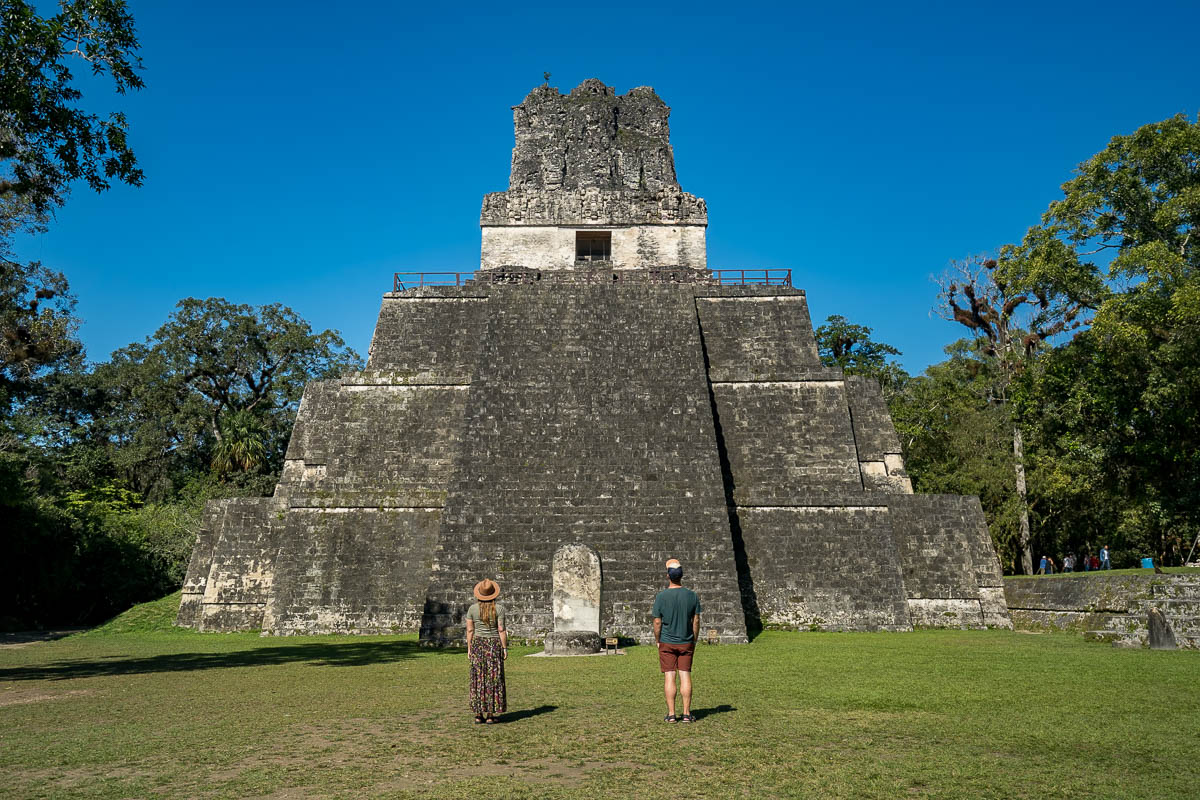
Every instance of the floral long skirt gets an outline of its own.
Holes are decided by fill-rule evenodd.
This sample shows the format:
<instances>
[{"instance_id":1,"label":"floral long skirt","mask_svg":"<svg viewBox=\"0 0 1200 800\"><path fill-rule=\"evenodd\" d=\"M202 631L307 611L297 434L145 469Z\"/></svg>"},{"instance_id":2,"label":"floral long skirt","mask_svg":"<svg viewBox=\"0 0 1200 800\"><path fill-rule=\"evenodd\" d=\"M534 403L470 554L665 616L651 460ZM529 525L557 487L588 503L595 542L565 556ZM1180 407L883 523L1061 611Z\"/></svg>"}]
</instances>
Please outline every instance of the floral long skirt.
<instances>
[{"instance_id":1,"label":"floral long skirt","mask_svg":"<svg viewBox=\"0 0 1200 800\"><path fill-rule=\"evenodd\" d=\"M469 659L470 667L470 682L469 693L471 710L477 715L498 714L506 711L506 695L503 650L500 639L480 638L473 638Z\"/></svg>"}]
</instances>

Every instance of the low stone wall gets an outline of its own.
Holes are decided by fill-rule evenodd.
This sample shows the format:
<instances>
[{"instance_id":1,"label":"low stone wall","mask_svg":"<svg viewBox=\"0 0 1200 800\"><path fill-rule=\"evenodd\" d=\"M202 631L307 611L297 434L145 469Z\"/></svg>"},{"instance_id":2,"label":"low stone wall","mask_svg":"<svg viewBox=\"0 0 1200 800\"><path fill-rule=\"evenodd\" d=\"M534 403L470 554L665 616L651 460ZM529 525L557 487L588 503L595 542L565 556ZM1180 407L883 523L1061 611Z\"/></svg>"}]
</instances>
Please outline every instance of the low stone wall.
<instances>
[{"instance_id":1,"label":"low stone wall","mask_svg":"<svg viewBox=\"0 0 1200 800\"><path fill-rule=\"evenodd\" d=\"M1145 574L1121 574L1087 573L1056 576L1006 578L1004 582L1005 595L1014 627L1019 630L1074 630L1083 632L1088 638L1130 646L1145 646L1148 639L1147 614L1152 607L1161 610L1173 629L1179 648L1200 650L1200 574L1156 574L1148 570Z\"/></svg>"}]
</instances>

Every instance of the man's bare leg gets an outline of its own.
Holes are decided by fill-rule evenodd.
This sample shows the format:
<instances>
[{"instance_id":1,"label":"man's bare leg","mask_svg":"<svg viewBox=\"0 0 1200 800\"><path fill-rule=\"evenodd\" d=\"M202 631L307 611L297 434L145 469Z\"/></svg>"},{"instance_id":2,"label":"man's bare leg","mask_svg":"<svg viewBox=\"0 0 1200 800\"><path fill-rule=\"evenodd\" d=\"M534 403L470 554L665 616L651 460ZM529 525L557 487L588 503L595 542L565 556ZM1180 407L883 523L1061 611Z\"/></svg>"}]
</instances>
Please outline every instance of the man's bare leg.
<instances>
[{"instance_id":1,"label":"man's bare leg","mask_svg":"<svg viewBox=\"0 0 1200 800\"><path fill-rule=\"evenodd\" d=\"M692 683L690 675L690 671L685 671L679 670L680 690L683 703L683 715L690 715L692 694Z\"/></svg>"},{"instance_id":2,"label":"man's bare leg","mask_svg":"<svg viewBox=\"0 0 1200 800\"><path fill-rule=\"evenodd\" d=\"M664 674L664 692L669 716L674 716L675 712L675 705L676 685L675 681L676 671L669 671Z\"/></svg>"}]
</instances>

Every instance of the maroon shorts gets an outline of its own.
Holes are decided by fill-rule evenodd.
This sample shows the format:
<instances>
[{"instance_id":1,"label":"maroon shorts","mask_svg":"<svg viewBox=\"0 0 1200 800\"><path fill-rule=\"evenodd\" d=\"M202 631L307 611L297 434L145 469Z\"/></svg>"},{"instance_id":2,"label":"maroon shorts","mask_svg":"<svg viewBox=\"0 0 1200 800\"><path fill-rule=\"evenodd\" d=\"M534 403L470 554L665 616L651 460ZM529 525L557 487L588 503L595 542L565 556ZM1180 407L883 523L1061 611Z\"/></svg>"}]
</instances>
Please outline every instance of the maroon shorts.
<instances>
[{"instance_id":1,"label":"maroon shorts","mask_svg":"<svg viewBox=\"0 0 1200 800\"><path fill-rule=\"evenodd\" d=\"M687 672L691 671L695 646L695 642L676 644L659 642L659 654L660 668L663 673L679 670Z\"/></svg>"}]
</instances>

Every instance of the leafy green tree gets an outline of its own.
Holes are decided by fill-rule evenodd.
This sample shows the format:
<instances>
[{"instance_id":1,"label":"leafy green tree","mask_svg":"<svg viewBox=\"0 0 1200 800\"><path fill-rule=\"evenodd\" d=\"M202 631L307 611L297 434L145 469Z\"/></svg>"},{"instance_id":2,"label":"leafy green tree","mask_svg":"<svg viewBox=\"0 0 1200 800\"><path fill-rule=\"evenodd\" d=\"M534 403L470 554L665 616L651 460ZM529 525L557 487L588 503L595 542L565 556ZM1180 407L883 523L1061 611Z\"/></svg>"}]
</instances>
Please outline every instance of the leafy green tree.
<instances>
[{"instance_id":1,"label":"leafy green tree","mask_svg":"<svg viewBox=\"0 0 1200 800\"><path fill-rule=\"evenodd\" d=\"M291 310L277 305L256 308L215 300L183 300L169 321L144 343L124 348L90 374L58 360L36 372L36 385L3 421L12 449L0 451L0 513L7 524L0 526L0 617L0 625L88 624L179 586L206 497L266 493L274 483L305 381L332 376L359 365L359 357L332 331L317 333ZM61 417L55 428L45 423L53 412ZM31 369L27 358L19 369Z\"/></svg>"},{"instance_id":2,"label":"leafy green tree","mask_svg":"<svg viewBox=\"0 0 1200 800\"><path fill-rule=\"evenodd\" d=\"M0 506L29 502L32 495L51 490L56 477L57 445L66 439L80 411L80 395L73 387L84 368L84 349L76 334L79 322L74 313L75 301L62 275L36 265L0 259Z\"/></svg>"},{"instance_id":3,"label":"leafy green tree","mask_svg":"<svg viewBox=\"0 0 1200 800\"><path fill-rule=\"evenodd\" d=\"M1086 334L1044 354L1020 380L1013 397L1028 436L1032 502L1031 511L1039 537L1039 549L1054 552L1095 553L1107 543L1115 556L1132 545L1128 532L1116 533L1132 520L1123 513L1133 506L1132 498L1119 473L1110 473L1107 438L1113 434L1120 435L1116 427L1106 432L1107 423L1119 415L1112 402L1117 397L1104 387L1110 367L1097 358Z\"/></svg>"},{"instance_id":4,"label":"leafy green tree","mask_svg":"<svg viewBox=\"0 0 1200 800\"><path fill-rule=\"evenodd\" d=\"M0 521L0 628L90 623L179 586L194 537L203 497L212 490L208 463L187 473L187 493L166 495L167 503L146 503L142 492L132 490L115 465L135 463L140 451L113 448L106 394L86 367L72 296L64 276L37 263L22 264L11 243L16 232L45 230L53 210L63 204L73 183L81 180L100 192L116 181L139 185L143 176L126 141L127 125L122 114L96 115L85 109L71 69L76 65L111 78L118 94L142 87L133 23L122 0L62 0L53 14L44 13L50 3L0 1L0 247ZM255 488L239 471L230 480L239 492ZM140 454L150 451L167 460L172 458L142 442Z\"/></svg>"},{"instance_id":5,"label":"leafy green tree","mask_svg":"<svg viewBox=\"0 0 1200 800\"><path fill-rule=\"evenodd\" d=\"M1024 438L1019 419L1011 413L1009 403L1012 383L1052 338L1076 328L1081 324L1079 303L1060 295L1052 298L1043 293L1017 291L995 272L999 266L996 260L978 257L954 263L939 283L939 307L944 317L966 327L974 338L977 353L991 363L987 373L992 378L987 401L1009 413L1013 457L1014 487L1018 516L1021 565L1025 574L1033 574Z\"/></svg>"},{"instance_id":6,"label":"leafy green tree","mask_svg":"<svg viewBox=\"0 0 1200 800\"><path fill-rule=\"evenodd\" d=\"M77 336L78 320L74 313L75 300L63 275L43 267L39 264L25 264L0 258L0 400L6 408L27 394L34 380L48 371L66 366L82 357L83 348Z\"/></svg>"},{"instance_id":7,"label":"leafy green tree","mask_svg":"<svg viewBox=\"0 0 1200 800\"><path fill-rule=\"evenodd\" d=\"M1111 287L1103 281L1104 277L1125 282L1117 290L1150 275L1178 277L1200 265L1200 242L1196 233L1200 217L1200 121L1192 123L1183 114L1142 127L1129 136L1115 136L1104 150L1082 163L1063 187L1064 198L1051 203L1038 226L1031 227L1020 245L1002 250L1004 280L1047 294L1061 294L1093 309L1108 298Z\"/></svg>"},{"instance_id":8,"label":"leafy green tree","mask_svg":"<svg viewBox=\"0 0 1200 800\"><path fill-rule=\"evenodd\" d=\"M19 197L28 203L22 206L0 205L6 213L38 216L63 203L71 183L82 179L98 192L109 188L113 179L138 186L144 177L127 142L128 120L116 111L105 118L78 107L83 94L74 83L71 62L83 65L94 75L109 75L118 94L142 88L135 26L123 0L60 0L57 14L41 17L35 3L18 0L0 2L0 126L0 202Z\"/></svg>"},{"instance_id":9,"label":"leafy green tree","mask_svg":"<svg viewBox=\"0 0 1200 800\"><path fill-rule=\"evenodd\" d=\"M871 328L849 322L846 318L840 315L831 315L815 332L819 355L824 365L841 367L847 374L873 378L879 382L886 398L891 398L902 386L909 376L895 360L889 360L889 356L901 355L899 350L885 343L873 341Z\"/></svg>"},{"instance_id":10,"label":"leafy green tree","mask_svg":"<svg viewBox=\"0 0 1200 800\"><path fill-rule=\"evenodd\" d=\"M1180 115L1113 138L1105 149L1083 163L1063 186L1063 198L1050 204L1040 224L1030 229L1020 245L1002 249L998 275L1016 291L1033 292L1090 310L1090 329L1053 353L1054 358L1031 377L1028 409L1056 408L1057 414L1039 414L1042 445L1055 456L1057 499L1086 498L1098 485L1122 500L1119 511L1108 514L1107 524L1128 549L1171 557L1181 540L1193 539L1200 525L1200 309L1200 124Z\"/></svg>"},{"instance_id":11,"label":"leafy green tree","mask_svg":"<svg viewBox=\"0 0 1200 800\"><path fill-rule=\"evenodd\" d=\"M84 414L78 382L84 370L84 350L78 339L74 303L64 276L37 263L23 264L13 252L12 238L15 232L44 230L52 210L64 202L71 183L81 179L98 191L108 188L112 179L138 185L143 177L126 142L126 120L118 113L102 118L79 107L83 95L74 83L73 64L85 66L92 74L110 76L118 93L142 87L133 22L122 0L61 0L54 14L42 14L48 4L6 0L0 4L0 181L0 494L16 503L33 501L42 492L55 492L45 482L55 475L62 452L58 448Z\"/></svg>"},{"instance_id":12,"label":"leafy green tree","mask_svg":"<svg viewBox=\"0 0 1200 800\"><path fill-rule=\"evenodd\" d=\"M115 351L111 360L95 369L96 421L102 438L110 447L117 472L152 500L168 497L192 475L216 466L218 472L257 470L261 465L278 471L305 383L361 367L361 358L333 331L313 332L310 325L290 309L276 303L259 307L233 304L221 298L187 299L181 301L167 322L145 341Z\"/></svg>"}]
</instances>

